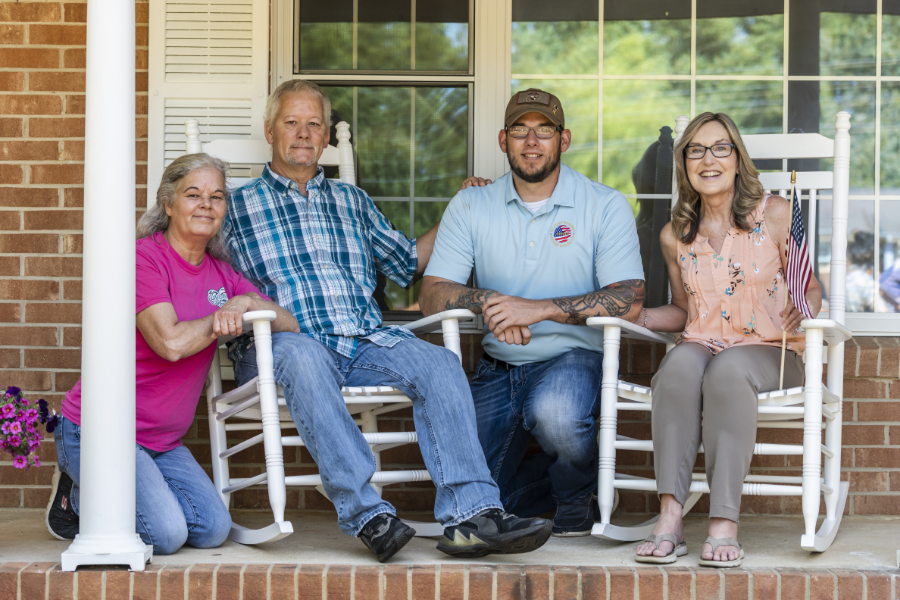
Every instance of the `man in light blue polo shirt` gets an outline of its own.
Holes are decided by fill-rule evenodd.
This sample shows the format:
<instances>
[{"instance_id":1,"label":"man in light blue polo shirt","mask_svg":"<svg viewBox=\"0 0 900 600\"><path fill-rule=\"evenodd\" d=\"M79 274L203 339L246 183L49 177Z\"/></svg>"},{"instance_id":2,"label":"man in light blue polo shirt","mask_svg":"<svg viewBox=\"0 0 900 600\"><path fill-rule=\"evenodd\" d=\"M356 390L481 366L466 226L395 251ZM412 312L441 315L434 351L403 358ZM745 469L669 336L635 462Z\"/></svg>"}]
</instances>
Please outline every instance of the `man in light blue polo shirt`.
<instances>
[{"instance_id":1,"label":"man in light blue polo shirt","mask_svg":"<svg viewBox=\"0 0 900 600\"><path fill-rule=\"evenodd\" d=\"M643 273L633 212L622 194L560 164L560 156L571 145L571 132L565 129L563 109L558 97L541 90L531 89L514 95L507 106L504 129L499 134L500 150L507 154L511 172L492 184L461 190L445 210L420 294L420 306L427 315L453 308L467 308L484 315L486 329L483 344L486 352L471 383L480 441L506 510L521 515L534 515L556 509L552 534L559 536L589 535L594 522L598 464L597 425L602 363L602 332L585 326L587 317L614 316L636 321L642 310L644 294ZM542 446L543 453L524 458L532 433ZM474 267L476 288L464 287Z\"/></svg>"}]
</instances>

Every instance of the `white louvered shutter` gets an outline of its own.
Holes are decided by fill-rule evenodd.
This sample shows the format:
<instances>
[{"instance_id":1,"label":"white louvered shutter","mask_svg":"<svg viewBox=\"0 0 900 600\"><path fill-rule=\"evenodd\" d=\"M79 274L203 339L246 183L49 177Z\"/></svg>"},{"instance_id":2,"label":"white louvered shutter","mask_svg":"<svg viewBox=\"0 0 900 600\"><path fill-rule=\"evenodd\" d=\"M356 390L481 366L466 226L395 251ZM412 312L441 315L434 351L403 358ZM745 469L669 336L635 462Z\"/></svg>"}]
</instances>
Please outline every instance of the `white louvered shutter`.
<instances>
[{"instance_id":1,"label":"white louvered shutter","mask_svg":"<svg viewBox=\"0 0 900 600\"><path fill-rule=\"evenodd\" d=\"M195 117L199 122L202 142L223 138L238 139L263 139L263 114L268 85L269 19L269 0L152 0L150 4L148 190L148 202L152 203L164 168L173 160L185 152L184 120ZM247 176L237 169L234 176Z\"/></svg>"}]
</instances>

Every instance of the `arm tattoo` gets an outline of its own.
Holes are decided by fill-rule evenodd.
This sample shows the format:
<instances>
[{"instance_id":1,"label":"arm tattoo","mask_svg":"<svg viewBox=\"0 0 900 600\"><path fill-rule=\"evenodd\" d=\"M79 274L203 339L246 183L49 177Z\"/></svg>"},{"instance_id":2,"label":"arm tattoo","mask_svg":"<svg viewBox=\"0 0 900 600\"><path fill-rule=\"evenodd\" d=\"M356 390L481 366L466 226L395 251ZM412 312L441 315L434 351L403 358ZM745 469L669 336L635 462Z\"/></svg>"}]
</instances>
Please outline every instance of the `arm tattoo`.
<instances>
[{"instance_id":1,"label":"arm tattoo","mask_svg":"<svg viewBox=\"0 0 900 600\"><path fill-rule=\"evenodd\" d=\"M567 314L566 323L570 324L583 325L589 317L602 316L623 317L629 313L635 303L643 303L644 297L644 282L640 280L628 280L614 283L598 291L580 296L553 299L552 302L563 312ZM606 315L601 314L597 307L605 311Z\"/></svg>"},{"instance_id":2,"label":"arm tattoo","mask_svg":"<svg viewBox=\"0 0 900 600\"><path fill-rule=\"evenodd\" d=\"M466 288L465 291L459 294L455 301L448 300L445 305L445 310L458 309L462 308L470 310L475 313L481 313L485 301L490 297L499 293L492 290L486 290Z\"/></svg>"}]
</instances>

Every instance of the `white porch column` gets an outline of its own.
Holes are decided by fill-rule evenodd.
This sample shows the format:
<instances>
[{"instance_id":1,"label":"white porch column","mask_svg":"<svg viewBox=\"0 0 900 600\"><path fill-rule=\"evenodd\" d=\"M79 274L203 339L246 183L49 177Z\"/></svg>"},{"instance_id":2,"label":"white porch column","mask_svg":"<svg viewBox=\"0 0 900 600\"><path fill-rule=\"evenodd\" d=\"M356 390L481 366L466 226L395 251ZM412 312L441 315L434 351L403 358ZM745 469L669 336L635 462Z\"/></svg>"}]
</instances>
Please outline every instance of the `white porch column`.
<instances>
[{"instance_id":1,"label":"white porch column","mask_svg":"<svg viewBox=\"0 0 900 600\"><path fill-rule=\"evenodd\" d=\"M89 0L87 20L85 172L83 290L82 393L82 435L80 503L80 532L62 556L62 570L72 571L79 565L128 565L134 570L142 570L152 555L152 547L143 543L135 531L135 199L135 2L118 0Z\"/></svg>"}]
</instances>

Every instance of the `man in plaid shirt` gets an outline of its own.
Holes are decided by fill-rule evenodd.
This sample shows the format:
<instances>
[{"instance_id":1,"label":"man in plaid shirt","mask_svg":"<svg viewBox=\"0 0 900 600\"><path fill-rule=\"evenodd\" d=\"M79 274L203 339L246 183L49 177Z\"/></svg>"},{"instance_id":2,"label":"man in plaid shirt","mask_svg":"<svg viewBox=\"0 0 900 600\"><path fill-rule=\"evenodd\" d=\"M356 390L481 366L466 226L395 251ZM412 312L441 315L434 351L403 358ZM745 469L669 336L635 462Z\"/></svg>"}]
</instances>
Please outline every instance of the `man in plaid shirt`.
<instances>
[{"instance_id":1,"label":"man in plaid shirt","mask_svg":"<svg viewBox=\"0 0 900 600\"><path fill-rule=\"evenodd\" d=\"M465 559L495 553L521 553L539 548L550 537L550 522L542 519L521 519L503 512L498 492L478 442L473 404L467 380L455 353L420 340L402 327L381 327L382 316L373 296L378 271L405 288L422 275L432 252L437 226L415 241L394 230L363 190L325 177L317 162L329 140L331 103L319 86L299 79L283 83L267 100L265 134L274 155L261 176L234 193L222 228L236 267L264 293L295 314L302 333L273 333L276 382L284 389L287 405L304 443L319 466L325 491L337 509L339 526L347 534L359 537L384 563L409 541L416 532L396 518L394 508L367 483L374 472L372 452L345 406L340 390L344 386L391 386L411 397L421 453L437 489L434 515L446 528L437 549ZM251 340L242 336L229 346L238 385L257 376L256 353Z\"/></svg>"}]
</instances>

